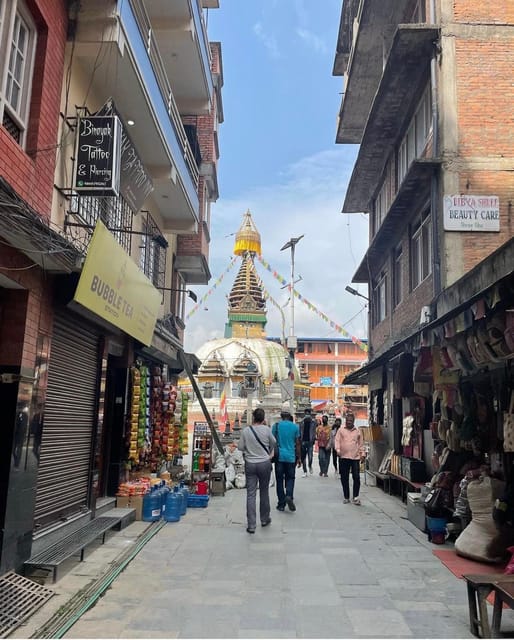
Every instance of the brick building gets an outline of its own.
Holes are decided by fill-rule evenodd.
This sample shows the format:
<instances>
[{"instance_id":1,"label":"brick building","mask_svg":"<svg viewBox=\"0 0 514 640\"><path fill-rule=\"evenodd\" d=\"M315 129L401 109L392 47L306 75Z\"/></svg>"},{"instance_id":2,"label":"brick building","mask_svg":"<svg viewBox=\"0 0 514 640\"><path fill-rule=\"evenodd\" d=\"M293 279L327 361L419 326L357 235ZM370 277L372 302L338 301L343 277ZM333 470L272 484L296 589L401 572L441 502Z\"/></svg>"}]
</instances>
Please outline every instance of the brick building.
<instances>
[{"instance_id":1,"label":"brick building","mask_svg":"<svg viewBox=\"0 0 514 640\"><path fill-rule=\"evenodd\" d=\"M194 295L188 286L209 281L210 206L217 198L218 125L223 121L221 94L223 75L220 43L208 41L206 12L219 7L219 0L196 0L155 5L144 0L68 3L63 0L10 0L0 2L0 399L3 407L0 497L0 572L21 568L28 557L81 528L115 503L114 494L128 468L156 467L180 453L179 439L175 437L174 452L168 447L170 412L164 413L164 394L187 363L194 365L194 356L183 352L186 300ZM143 415L139 437L132 429L140 396L133 383L135 370L154 374L145 393L161 397L152 416Z\"/></svg>"},{"instance_id":2,"label":"brick building","mask_svg":"<svg viewBox=\"0 0 514 640\"><path fill-rule=\"evenodd\" d=\"M460 380L473 380L485 367L488 381L497 380L500 389L496 395L499 405L503 405L512 383L505 365L508 353L492 355L482 363L473 359L467 345L475 338L487 344L486 323L499 322L502 336L509 327L509 307L512 303L514 160L514 89L511 80L514 57L514 4L496 0L485 4L477 0L385 0L379 3L362 0L346 0L343 4L333 74L344 76L344 92L338 120L336 142L361 145L344 201L343 212L366 212L369 216L369 247L352 281L368 284L370 301L369 332L370 361L364 368L346 378L346 382L368 382L370 391L371 420L384 426L387 442L397 452L401 451L402 421L407 414L415 415L425 433L432 418L431 394L441 386L427 372L442 373L432 359L435 350L455 353L449 369L457 372ZM423 376L421 360L428 352L431 364ZM462 357L473 361L465 368Z\"/></svg>"}]
</instances>

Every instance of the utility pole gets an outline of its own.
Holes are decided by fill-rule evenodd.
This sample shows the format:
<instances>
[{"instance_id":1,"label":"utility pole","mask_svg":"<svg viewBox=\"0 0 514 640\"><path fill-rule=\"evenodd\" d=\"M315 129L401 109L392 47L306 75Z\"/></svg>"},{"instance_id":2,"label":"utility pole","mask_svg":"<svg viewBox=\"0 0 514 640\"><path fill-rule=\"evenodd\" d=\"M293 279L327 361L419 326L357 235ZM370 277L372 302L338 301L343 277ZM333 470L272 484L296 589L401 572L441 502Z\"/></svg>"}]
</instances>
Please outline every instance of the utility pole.
<instances>
[{"instance_id":1,"label":"utility pole","mask_svg":"<svg viewBox=\"0 0 514 640\"><path fill-rule=\"evenodd\" d=\"M300 237L293 237L281 247L281 251L291 248L291 271L290 294L290 310L291 314L290 329L290 334L287 340L287 346L289 353L289 383L288 387L290 392L290 411L292 416L295 416L294 396L294 372L295 354L297 347L297 339L294 333L294 286L295 282L294 275L294 270L295 262L294 257L296 244L304 237L303 233Z\"/></svg>"}]
</instances>

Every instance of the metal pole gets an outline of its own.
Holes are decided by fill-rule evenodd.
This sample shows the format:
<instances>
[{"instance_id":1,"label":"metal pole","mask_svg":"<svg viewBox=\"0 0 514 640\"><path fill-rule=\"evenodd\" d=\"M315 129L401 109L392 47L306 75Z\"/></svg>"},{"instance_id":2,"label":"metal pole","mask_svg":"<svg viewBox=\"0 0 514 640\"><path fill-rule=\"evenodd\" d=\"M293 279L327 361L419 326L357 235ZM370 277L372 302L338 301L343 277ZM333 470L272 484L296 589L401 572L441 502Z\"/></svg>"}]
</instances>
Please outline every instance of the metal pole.
<instances>
[{"instance_id":1,"label":"metal pole","mask_svg":"<svg viewBox=\"0 0 514 640\"><path fill-rule=\"evenodd\" d=\"M294 276L294 263L295 243L291 243L291 289L290 293L291 299L291 317L290 336L294 336Z\"/></svg>"}]
</instances>

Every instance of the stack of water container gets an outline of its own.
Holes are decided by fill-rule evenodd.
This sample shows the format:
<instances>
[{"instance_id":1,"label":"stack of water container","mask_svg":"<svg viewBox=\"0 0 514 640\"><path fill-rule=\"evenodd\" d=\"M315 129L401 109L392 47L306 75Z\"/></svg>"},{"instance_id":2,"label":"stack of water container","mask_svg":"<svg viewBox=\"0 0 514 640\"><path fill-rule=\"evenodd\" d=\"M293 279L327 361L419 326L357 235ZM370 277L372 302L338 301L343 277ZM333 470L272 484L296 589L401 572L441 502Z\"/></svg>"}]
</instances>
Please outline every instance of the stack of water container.
<instances>
[{"instance_id":1,"label":"stack of water container","mask_svg":"<svg viewBox=\"0 0 514 640\"><path fill-rule=\"evenodd\" d=\"M189 492L182 482L171 490L164 481L151 487L150 493L145 494L143 499L142 520L148 522L155 522L162 518L168 522L178 522L182 516L186 514L188 503Z\"/></svg>"}]
</instances>

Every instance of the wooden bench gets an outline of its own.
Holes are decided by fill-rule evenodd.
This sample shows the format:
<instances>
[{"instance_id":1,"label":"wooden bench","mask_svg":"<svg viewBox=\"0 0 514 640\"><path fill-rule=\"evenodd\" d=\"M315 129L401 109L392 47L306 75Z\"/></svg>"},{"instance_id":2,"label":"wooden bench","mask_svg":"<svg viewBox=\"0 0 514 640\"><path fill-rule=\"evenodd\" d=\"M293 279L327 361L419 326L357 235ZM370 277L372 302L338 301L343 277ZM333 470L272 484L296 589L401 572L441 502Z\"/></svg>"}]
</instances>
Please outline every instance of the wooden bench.
<instances>
[{"instance_id":1,"label":"wooden bench","mask_svg":"<svg viewBox=\"0 0 514 640\"><path fill-rule=\"evenodd\" d=\"M26 572L39 568L51 569L53 573L53 582L56 582L59 566L73 555L80 553L80 561L83 561L85 547L102 535L102 545L105 541L105 537L107 532L115 527L121 527L123 516L100 516L71 534L65 537L24 562L24 567Z\"/></svg>"},{"instance_id":2,"label":"wooden bench","mask_svg":"<svg viewBox=\"0 0 514 640\"><path fill-rule=\"evenodd\" d=\"M412 487L416 491L420 491L425 483L412 481L405 477L395 473L388 471L388 474L390 478L389 483L389 493L391 496L391 480L399 482L401 486L401 497L403 502L406 502L407 494L408 490L407 489L408 486Z\"/></svg>"},{"instance_id":3,"label":"wooden bench","mask_svg":"<svg viewBox=\"0 0 514 640\"><path fill-rule=\"evenodd\" d=\"M501 620L501 608L504 602L510 605L508 600L510 592L514 594L514 575L509 575L493 573L489 574L471 574L463 575L467 585L468 605L469 609L470 629L471 633L478 637L486 638L497 637L491 635L492 631L487 612L487 604L486 600L491 592L495 591L495 598L492 625L495 633L499 633L499 628ZM510 591L505 590L510 584ZM497 610L499 606L499 613Z\"/></svg>"}]
</instances>

